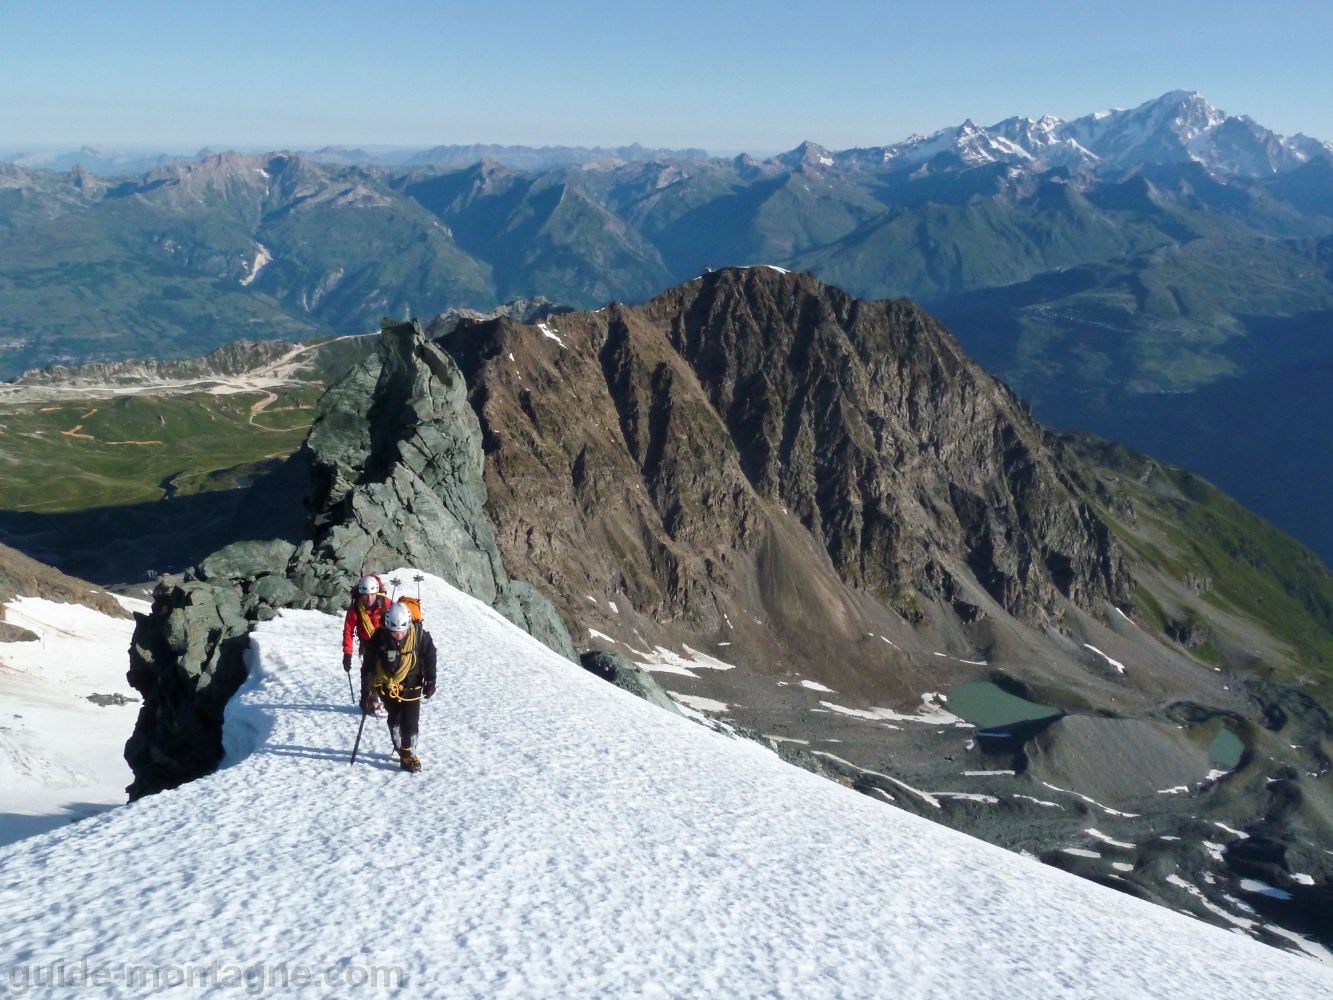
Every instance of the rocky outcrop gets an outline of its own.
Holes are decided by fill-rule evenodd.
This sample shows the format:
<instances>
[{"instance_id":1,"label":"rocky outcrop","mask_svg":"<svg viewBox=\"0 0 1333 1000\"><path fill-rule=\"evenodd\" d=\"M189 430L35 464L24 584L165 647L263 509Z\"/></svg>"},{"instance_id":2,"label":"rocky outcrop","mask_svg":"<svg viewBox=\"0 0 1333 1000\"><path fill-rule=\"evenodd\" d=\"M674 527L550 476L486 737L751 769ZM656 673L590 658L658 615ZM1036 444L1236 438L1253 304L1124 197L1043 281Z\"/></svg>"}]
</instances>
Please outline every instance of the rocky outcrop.
<instances>
[{"instance_id":1,"label":"rocky outcrop","mask_svg":"<svg viewBox=\"0 0 1333 1000\"><path fill-rule=\"evenodd\" d=\"M1004 384L984 374L937 321L907 300L871 303L859 300L810 277L758 268L728 272L682 285L647 304L642 315L687 363L727 431L739 464L756 492L791 509L828 552L841 576L854 586L887 596L907 587L948 599L961 587L949 563L962 562L1004 610L1034 625L1059 615L1058 595L1089 611L1107 600L1127 602L1131 585L1115 539L1069 484L1043 441L1042 430ZM633 316L609 321L606 348L615 366L631 347ZM671 392L665 384L647 406L671 408Z\"/></svg>"},{"instance_id":2,"label":"rocky outcrop","mask_svg":"<svg viewBox=\"0 0 1333 1000\"><path fill-rule=\"evenodd\" d=\"M248 647L248 623L242 611L239 590L226 578L215 583L164 579L155 590L151 614L138 614L130 655L129 683L145 696L133 733L126 745L125 757L136 777L127 790L131 800L187 782L212 771L222 761L222 728L225 705L247 676L243 655Z\"/></svg>"},{"instance_id":3,"label":"rocky outcrop","mask_svg":"<svg viewBox=\"0 0 1333 1000\"><path fill-rule=\"evenodd\" d=\"M606 681L673 714L680 714L679 709L649 672L637 666L624 655L596 650L591 650L580 655L580 662L585 669Z\"/></svg>"},{"instance_id":4,"label":"rocky outcrop","mask_svg":"<svg viewBox=\"0 0 1333 1000\"><path fill-rule=\"evenodd\" d=\"M487 499L479 422L468 404L465 380L450 355L425 339L419 323L385 323L379 353L361 364L324 397L307 442L313 460L314 494L312 498L314 536L295 553L290 579L299 589L317 598L317 606L327 611L344 606L350 587L362 573L409 564L438 576L490 605L562 655L578 660L567 632L553 606L530 586L508 578L484 507Z\"/></svg>"},{"instance_id":5,"label":"rocky outcrop","mask_svg":"<svg viewBox=\"0 0 1333 1000\"><path fill-rule=\"evenodd\" d=\"M183 577L164 577L155 588L150 614L136 614L136 626L130 651L129 683L144 695L143 705L124 754L136 778L127 790L133 799L182 784L213 771L223 759L222 728L226 704L247 677L245 657L251 624L272 618L280 607L312 607L314 600L294 587L285 577L296 546L282 539L235 542L213 553Z\"/></svg>"},{"instance_id":6,"label":"rocky outcrop","mask_svg":"<svg viewBox=\"0 0 1333 1000\"><path fill-rule=\"evenodd\" d=\"M557 652L578 662L568 631L550 601L527 583L507 576L487 515L480 426L467 401L464 379L449 355L425 339L418 324L386 321L379 349L324 395L302 459L310 467L313 487L309 536L298 545L282 539L235 542L207 556L181 578L164 579L155 591L152 613L138 616L131 654L130 683L144 694L144 705L125 755L135 773L131 798L170 788L213 770L223 758L221 731L225 705L244 680L249 628L286 608L343 611L353 584L362 574L408 564L437 575L488 604Z\"/></svg>"},{"instance_id":7,"label":"rocky outcrop","mask_svg":"<svg viewBox=\"0 0 1333 1000\"><path fill-rule=\"evenodd\" d=\"M643 643L724 643L765 670L852 672L863 690L917 698L930 671L900 661L886 670L886 648L866 647L865 637L908 622L932 628L935 641L967 652L998 640L966 629L997 615L1028 629L1067 631L1073 612L1100 618L1113 606L1130 607L1133 583L1116 537L1080 492L1019 399L964 355L947 331L911 302L862 302L811 277L762 267L711 272L647 303L553 317L530 328L506 318L462 324L440 341L463 368L485 434L490 513L505 563L540 585L567 618L629 642L636 627Z\"/></svg>"}]
</instances>

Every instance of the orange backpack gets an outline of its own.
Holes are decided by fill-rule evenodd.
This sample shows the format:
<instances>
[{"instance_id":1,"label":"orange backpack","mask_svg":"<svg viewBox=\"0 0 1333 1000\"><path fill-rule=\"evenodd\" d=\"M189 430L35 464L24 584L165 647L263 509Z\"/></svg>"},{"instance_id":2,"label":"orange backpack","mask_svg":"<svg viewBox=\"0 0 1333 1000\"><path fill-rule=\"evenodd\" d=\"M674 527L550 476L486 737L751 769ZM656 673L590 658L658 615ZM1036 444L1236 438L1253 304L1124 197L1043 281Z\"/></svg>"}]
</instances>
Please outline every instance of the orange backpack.
<instances>
[{"instance_id":1,"label":"orange backpack","mask_svg":"<svg viewBox=\"0 0 1333 1000\"><path fill-rule=\"evenodd\" d=\"M420 603L418 599L413 597L404 596L397 598L396 602L405 605L409 610L413 621L419 623L423 621Z\"/></svg>"}]
</instances>

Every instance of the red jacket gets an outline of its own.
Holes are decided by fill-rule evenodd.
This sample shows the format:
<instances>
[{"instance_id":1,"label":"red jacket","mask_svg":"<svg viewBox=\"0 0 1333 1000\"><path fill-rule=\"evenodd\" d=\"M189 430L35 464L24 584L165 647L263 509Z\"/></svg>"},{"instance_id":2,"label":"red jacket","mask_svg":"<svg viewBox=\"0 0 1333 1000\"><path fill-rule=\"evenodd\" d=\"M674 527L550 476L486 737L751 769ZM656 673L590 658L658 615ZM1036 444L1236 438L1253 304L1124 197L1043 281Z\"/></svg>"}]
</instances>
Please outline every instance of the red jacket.
<instances>
[{"instance_id":1,"label":"red jacket","mask_svg":"<svg viewBox=\"0 0 1333 1000\"><path fill-rule=\"evenodd\" d=\"M377 595L375 601L363 613L358 600L354 599L345 616L343 632L343 654L348 655L353 654L353 636L357 637L363 646L380 625L389 602L383 593Z\"/></svg>"}]
</instances>

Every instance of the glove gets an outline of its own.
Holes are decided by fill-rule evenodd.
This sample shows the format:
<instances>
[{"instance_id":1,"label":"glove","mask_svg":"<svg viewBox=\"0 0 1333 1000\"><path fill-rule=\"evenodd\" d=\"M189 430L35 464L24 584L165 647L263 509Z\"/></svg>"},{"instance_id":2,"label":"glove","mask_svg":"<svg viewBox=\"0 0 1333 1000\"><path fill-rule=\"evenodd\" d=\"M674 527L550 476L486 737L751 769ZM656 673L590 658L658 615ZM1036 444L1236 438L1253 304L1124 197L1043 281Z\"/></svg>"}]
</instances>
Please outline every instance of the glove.
<instances>
[{"instance_id":1,"label":"glove","mask_svg":"<svg viewBox=\"0 0 1333 1000\"><path fill-rule=\"evenodd\" d=\"M423 686L422 692L423 698L428 699L432 697L435 692L436 688L435 682L431 680L426 680Z\"/></svg>"},{"instance_id":2,"label":"glove","mask_svg":"<svg viewBox=\"0 0 1333 1000\"><path fill-rule=\"evenodd\" d=\"M361 709L364 714L374 714L375 710L375 697L372 689L366 689L362 695L360 705Z\"/></svg>"},{"instance_id":3,"label":"glove","mask_svg":"<svg viewBox=\"0 0 1333 1000\"><path fill-rule=\"evenodd\" d=\"M343 658L343 668L346 672L350 672L352 664L352 655L349 653L344 653Z\"/></svg>"}]
</instances>

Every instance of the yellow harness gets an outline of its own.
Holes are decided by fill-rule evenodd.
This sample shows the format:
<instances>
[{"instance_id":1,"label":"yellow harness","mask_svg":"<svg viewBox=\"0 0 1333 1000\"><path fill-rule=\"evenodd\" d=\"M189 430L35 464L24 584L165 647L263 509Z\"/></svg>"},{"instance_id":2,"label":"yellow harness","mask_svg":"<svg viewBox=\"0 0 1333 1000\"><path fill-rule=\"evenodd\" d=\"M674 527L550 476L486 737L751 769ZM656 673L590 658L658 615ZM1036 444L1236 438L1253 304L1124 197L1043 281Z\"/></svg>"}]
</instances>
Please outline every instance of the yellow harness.
<instances>
[{"instance_id":1,"label":"yellow harness","mask_svg":"<svg viewBox=\"0 0 1333 1000\"><path fill-rule=\"evenodd\" d=\"M357 608L362 634L369 638L375 632L376 628L368 612L368 608L363 607L358 601Z\"/></svg>"},{"instance_id":2,"label":"yellow harness","mask_svg":"<svg viewBox=\"0 0 1333 1000\"><path fill-rule=\"evenodd\" d=\"M401 701L410 701L421 700L421 689L417 687L418 695L414 698L402 698L402 683L415 665L418 628L413 622L399 652L397 669L391 674L385 669L383 652L377 662L373 682L373 686L391 698Z\"/></svg>"}]
</instances>

